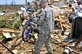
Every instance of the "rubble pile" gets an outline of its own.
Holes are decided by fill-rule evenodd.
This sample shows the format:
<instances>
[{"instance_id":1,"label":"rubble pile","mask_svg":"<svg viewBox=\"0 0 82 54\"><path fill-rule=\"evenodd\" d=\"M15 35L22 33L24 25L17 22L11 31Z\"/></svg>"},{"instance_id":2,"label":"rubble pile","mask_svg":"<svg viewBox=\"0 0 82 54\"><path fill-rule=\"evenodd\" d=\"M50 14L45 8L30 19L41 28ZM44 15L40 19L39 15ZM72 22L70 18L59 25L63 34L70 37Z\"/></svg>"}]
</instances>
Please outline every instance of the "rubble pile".
<instances>
[{"instance_id":1,"label":"rubble pile","mask_svg":"<svg viewBox=\"0 0 82 54\"><path fill-rule=\"evenodd\" d=\"M71 30L72 26L71 28L71 23L69 23L69 20L67 15L66 12L67 5L65 4L63 3L65 2L60 2L53 4L56 6L51 5L55 10L56 14L55 15L54 21L55 19L55 27L54 25L55 28L52 34L51 35L52 39L51 43L52 42L54 50L54 54L62 54L64 50L65 47L69 46L69 43L68 42L64 42L64 40L65 38L70 36L71 34ZM3 35L0 35L6 37L0 40L15 54L33 54L33 52L34 44L35 44L33 39L31 39L27 42L23 42L22 39L21 35L22 31L22 29L17 30L5 28L0 28L0 33ZM3 47L2 43L0 43L0 53L10 54L10 51L7 49ZM43 47L42 46L41 53L41 54L45 54L47 52L45 48ZM72 50L73 52L79 54L78 52L75 52L75 50ZM66 45L64 47L60 46L62 45ZM6 38L6 43L4 39ZM10 20L14 19L16 18L13 18ZM72 43L71 45L73 45Z\"/></svg>"}]
</instances>

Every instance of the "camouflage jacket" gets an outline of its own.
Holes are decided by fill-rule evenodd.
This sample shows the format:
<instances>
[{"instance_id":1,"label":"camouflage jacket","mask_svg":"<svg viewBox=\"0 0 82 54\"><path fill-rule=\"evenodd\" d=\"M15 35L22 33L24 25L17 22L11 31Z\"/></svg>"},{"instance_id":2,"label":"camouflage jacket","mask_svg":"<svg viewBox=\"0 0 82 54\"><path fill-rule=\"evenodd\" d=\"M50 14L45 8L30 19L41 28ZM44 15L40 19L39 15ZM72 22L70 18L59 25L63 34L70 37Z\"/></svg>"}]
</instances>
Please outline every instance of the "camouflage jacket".
<instances>
[{"instance_id":1,"label":"camouflage jacket","mask_svg":"<svg viewBox=\"0 0 82 54\"><path fill-rule=\"evenodd\" d=\"M38 19L37 24L41 25L39 26L40 30L41 31L45 31L43 32L47 31L52 32L54 28L54 22L55 12L53 8L50 7L43 9L41 9L40 15L41 14L39 18Z\"/></svg>"}]
</instances>

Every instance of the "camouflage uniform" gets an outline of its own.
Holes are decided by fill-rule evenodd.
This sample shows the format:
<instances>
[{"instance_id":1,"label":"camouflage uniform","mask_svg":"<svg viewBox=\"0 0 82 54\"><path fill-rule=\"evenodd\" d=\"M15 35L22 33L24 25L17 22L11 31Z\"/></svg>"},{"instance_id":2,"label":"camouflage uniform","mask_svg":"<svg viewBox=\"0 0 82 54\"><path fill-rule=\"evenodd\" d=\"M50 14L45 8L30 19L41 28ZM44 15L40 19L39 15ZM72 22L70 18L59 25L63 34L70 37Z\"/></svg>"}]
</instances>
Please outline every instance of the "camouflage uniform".
<instances>
[{"instance_id":1,"label":"camouflage uniform","mask_svg":"<svg viewBox=\"0 0 82 54\"><path fill-rule=\"evenodd\" d=\"M48 8L42 9L41 8L41 13L40 18L39 18L37 23L40 25L39 28L39 36L34 48L35 49L34 54L40 54L40 49L44 43L45 45L45 46L48 52L53 53L52 44L51 46L50 40L51 38L50 33L52 32L54 24L54 9L53 9L49 7Z\"/></svg>"}]
</instances>

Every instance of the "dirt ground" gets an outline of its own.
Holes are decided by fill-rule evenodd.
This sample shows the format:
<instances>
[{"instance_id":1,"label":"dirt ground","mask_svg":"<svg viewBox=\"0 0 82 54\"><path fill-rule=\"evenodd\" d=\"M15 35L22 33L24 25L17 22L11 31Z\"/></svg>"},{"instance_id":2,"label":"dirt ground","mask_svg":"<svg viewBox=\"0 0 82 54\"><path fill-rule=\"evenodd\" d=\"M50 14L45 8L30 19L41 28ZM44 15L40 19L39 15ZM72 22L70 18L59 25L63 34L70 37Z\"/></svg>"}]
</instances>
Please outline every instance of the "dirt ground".
<instances>
[{"instance_id":1,"label":"dirt ground","mask_svg":"<svg viewBox=\"0 0 82 54\"><path fill-rule=\"evenodd\" d=\"M33 54L33 51L35 43L34 43L33 39L32 39L27 42L23 42L22 40L21 44L16 47L15 48L13 51L15 54ZM53 47L54 51L53 49L54 53L55 54L62 54L63 52L63 48L61 47L59 47L58 43L54 40L52 38L52 42L51 40ZM4 54L12 54L8 51L6 51L6 48L0 44L0 51L2 54L6 53ZM44 48L44 44L43 47L41 49L41 54L46 54L47 52L45 46ZM6 46L9 48L13 42L11 41L7 43ZM18 42L22 39L20 39L16 42ZM15 45L15 44L14 43L14 45Z\"/></svg>"}]
</instances>

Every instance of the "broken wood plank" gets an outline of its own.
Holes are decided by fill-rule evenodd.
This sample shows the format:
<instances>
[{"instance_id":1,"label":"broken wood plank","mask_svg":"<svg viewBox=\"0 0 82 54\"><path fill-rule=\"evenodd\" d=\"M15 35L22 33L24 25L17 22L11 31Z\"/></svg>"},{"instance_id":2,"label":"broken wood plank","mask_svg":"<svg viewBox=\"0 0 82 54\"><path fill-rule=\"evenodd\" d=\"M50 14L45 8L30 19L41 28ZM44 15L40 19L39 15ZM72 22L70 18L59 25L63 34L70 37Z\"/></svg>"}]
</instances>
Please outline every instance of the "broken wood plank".
<instances>
[{"instance_id":1,"label":"broken wood plank","mask_svg":"<svg viewBox=\"0 0 82 54\"><path fill-rule=\"evenodd\" d=\"M14 54L4 43L0 42L0 45L1 43L3 47L4 46L10 53Z\"/></svg>"},{"instance_id":2,"label":"broken wood plank","mask_svg":"<svg viewBox=\"0 0 82 54\"><path fill-rule=\"evenodd\" d=\"M12 32L16 33L20 33L21 31L22 30L17 30L5 28L0 28L0 32L10 32L14 33Z\"/></svg>"}]
</instances>

